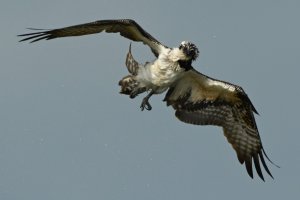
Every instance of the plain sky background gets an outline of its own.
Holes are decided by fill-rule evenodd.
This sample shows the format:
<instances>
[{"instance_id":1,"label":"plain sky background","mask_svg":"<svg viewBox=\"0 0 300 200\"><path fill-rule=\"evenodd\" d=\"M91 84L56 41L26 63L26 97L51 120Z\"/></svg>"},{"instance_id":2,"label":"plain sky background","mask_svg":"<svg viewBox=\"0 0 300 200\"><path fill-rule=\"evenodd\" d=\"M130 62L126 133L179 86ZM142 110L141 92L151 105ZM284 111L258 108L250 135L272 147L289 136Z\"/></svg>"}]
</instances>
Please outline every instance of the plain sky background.
<instances>
[{"instance_id":1,"label":"plain sky background","mask_svg":"<svg viewBox=\"0 0 300 200\"><path fill-rule=\"evenodd\" d=\"M102 199L106 200L227 199L297 199L300 195L300 174L299 93L300 25L300 0L275 1L254 0L250 1L167 1L155 0L149 1L79 0L2 0L0 4L0 23L1 27L0 52L0 200ZM253 180L248 176L244 166L240 165L235 153L223 135L221 128L208 126L195 126L182 123L175 118L173 109L161 102L165 94L150 98L153 111L140 111L141 96L133 100L119 93L118 81L128 73L124 64L130 41L115 34L102 34L40 42L32 44L18 42L17 34L30 32L25 28L57 28L102 19L133 18L147 31L167 46L178 46L182 40L190 40L200 48L200 58L193 64L196 69L209 76L241 85L249 96L260 114L256 119L264 146L270 158L282 168L279 169L268 163L275 180L271 179L264 171L266 182L261 181L256 174ZM147 46L133 42L132 49L135 58L141 62L154 60L154 56Z\"/></svg>"}]
</instances>

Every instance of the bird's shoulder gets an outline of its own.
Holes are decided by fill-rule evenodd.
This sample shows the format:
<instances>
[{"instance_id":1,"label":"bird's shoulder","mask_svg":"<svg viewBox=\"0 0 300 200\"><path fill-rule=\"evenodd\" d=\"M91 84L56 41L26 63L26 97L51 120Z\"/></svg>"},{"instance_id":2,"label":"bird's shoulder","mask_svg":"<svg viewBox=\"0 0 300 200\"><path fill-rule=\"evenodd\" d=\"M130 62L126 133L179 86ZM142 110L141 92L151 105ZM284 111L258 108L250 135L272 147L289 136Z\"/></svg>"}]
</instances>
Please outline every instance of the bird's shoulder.
<instances>
[{"instance_id":1,"label":"bird's shoulder","mask_svg":"<svg viewBox=\"0 0 300 200\"><path fill-rule=\"evenodd\" d=\"M243 88L237 85L224 81L212 78L193 69L187 71L171 86L166 95L164 100L167 102L167 105L178 106L182 107L188 105L194 108L201 107L206 104L222 104L237 105L249 107L256 113L257 112Z\"/></svg>"}]
</instances>

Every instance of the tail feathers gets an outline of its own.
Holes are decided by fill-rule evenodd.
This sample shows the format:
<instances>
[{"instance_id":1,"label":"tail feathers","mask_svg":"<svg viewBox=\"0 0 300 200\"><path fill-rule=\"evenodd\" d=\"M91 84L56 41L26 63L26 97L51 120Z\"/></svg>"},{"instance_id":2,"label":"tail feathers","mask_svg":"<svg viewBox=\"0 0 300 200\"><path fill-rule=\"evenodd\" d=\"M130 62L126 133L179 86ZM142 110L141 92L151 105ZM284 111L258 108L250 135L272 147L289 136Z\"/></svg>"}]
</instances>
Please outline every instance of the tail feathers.
<instances>
[{"instance_id":1,"label":"tail feathers","mask_svg":"<svg viewBox=\"0 0 300 200\"><path fill-rule=\"evenodd\" d=\"M129 51L127 54L126 61L125 63L129 72L130 72L130 74L134 75L134 76L138 74L139 64L133 57L131 53L131 44L130 42Z\"/></svg>"},{"instance_id":2,"label":"tail feathers","mask_svg":"<svg viewBox=\"0 0 300 200\"><path fill-rule=\"evenodd\" d=\"M137 81L135 77L137 76L139 68L139 64L133 57L131 53L131 43L129 47L129 51L127 54L126 61L125 65L126 64L128 70L131 75L128 75L123 78L119 82L120 87L121 85L121 89L120 93L122 94L129 95L131 99L132 98L135 98L137 95L146 91L146 88L142 86L141 87L138 81Z\"/></svg>"}]
</instances>

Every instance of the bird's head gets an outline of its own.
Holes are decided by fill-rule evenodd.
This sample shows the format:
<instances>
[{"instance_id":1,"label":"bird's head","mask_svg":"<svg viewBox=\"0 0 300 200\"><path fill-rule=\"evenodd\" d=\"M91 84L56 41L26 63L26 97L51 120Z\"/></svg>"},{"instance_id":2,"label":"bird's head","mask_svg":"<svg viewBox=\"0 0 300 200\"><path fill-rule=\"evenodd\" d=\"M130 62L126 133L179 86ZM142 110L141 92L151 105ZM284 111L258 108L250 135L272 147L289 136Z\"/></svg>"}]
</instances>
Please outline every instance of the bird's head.
<instances>
[{"instance_id":1,"label":"bird's head","mask_svg":"<svg viewBox=\"0 0 300 200\"><path fill-rule=\"evenodd\" d=\"M194 44L190 42L185 41L181 42L181 43L179 47L179 50L182 50L185 55L187 56L187 58L192 60L192 61L196 60L199 55L199 51L195 44Z\"/></svg>"}]
</instances>

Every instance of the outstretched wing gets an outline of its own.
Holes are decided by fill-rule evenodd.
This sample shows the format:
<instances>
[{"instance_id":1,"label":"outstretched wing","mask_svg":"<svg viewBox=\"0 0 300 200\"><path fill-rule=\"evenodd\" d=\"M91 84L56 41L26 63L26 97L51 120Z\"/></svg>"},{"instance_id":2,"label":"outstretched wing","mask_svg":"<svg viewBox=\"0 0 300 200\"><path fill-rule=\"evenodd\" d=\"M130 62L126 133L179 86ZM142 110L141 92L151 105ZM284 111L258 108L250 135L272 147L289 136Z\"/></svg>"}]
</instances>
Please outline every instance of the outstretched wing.
<instances>
[{"instance_id":1,"label":"outstretched wing","mask_svg":"<svg viewBox=\"0 0 300 200\"><path fill-rule=\"evenodd\" d=\"M45 39L48 40L62 37L79 36L92 34L99 33L103 31L110 33L119 33L123 36L133 41L142 42L150 47L155 56L158 56L162 49L167 47L163 45L142 28L142 27L133 20L129 19L121 19L117 20L101 20L89 23L77 25L56 29L48 30L44 30L32 33L18 35L18 36L26 37L19 42L24 41L31 40L31 42L34 42ZM35 30L40 30L38 29L32 29Z\"/></svg>"},{"instance_id":2,"label":"outstretched wing","mask_svg":"<svg viewBox=\"0 0 300 200\"><path fill-rule=\"evenodd\" d=\"M268 168L264 159L264 155L269 160L264 151L253 113L257 113L249 98L248 98L241 87L235 85L210 78L192 69L186 72L180 80L173 85L168 91L164 100L176 110L175 114L178 119L186 123L201 125L215 125L223 127L224 134L229 142L237 153L237 157L241 164L245 163L246 168L249 176L253 178L252 162L253 160L257 172L261 179L264 180L260 165L260 161L267 173L273 178Z\"/></svg>"}]
</instances>

